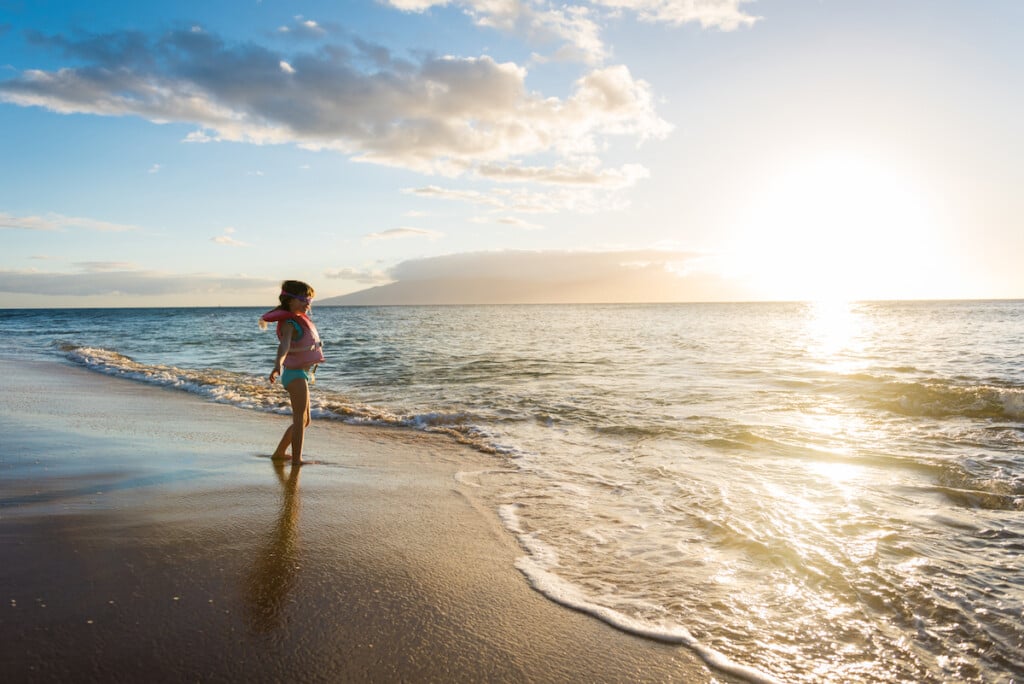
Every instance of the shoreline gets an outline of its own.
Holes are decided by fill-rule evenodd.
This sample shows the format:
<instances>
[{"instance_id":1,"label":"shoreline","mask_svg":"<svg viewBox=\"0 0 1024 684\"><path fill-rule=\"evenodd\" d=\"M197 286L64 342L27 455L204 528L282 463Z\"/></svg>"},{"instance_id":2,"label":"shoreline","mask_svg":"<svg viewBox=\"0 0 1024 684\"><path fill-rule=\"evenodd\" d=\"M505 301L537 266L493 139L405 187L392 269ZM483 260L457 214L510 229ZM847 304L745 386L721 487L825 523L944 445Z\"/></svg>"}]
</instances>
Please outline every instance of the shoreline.
<instances>
[{"instance_id":1,"label":"shoreline","mask_svg":"<svg viewBox=\"0 0 1024 684\"><path fill-rule=\"evenodd\" d=\"M58 362L0 359L7 389L0 397L0 425L7 436L0 468L5 491L0 496L0 540L7 556L0 577L0 665L13 681L183 679L274 681L732 681L687 649L634 636L551 601L534 591L514 565L523 551L457 476L459 472L494 469L494 459L436 434L314 420L307 438L308 457L318 462L296 471L267 458L288 421L285 417L213 403L182 392L110 377Z\"/></svg>"}]
</instances>

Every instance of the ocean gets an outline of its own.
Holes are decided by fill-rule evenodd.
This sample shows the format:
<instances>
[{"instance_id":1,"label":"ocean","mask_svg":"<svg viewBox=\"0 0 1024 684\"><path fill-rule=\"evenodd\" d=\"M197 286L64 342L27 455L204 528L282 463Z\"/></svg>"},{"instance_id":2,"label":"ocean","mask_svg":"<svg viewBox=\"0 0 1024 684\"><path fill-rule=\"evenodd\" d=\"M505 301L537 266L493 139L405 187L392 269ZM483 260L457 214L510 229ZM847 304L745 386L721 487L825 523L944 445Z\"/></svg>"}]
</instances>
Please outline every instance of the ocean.
<instances>
[{"instance_id":1,"label":"ocean","mask_svg":"<svg viewBox=\"0 0 1024 684\"><path fill-rule=\"evenodd\" d=\"M543 595L631 632L694 649L715 666L759 682L1012 682L1024 679L1024 301L945 302L405 307L313 307L327 353L312 393L313 418L436 432L492 456L493 469L459 473L460 481L514 533L524 551L516 566ZM285 390L267 383L277 340L255 324L263 309L243 308L4 310L8 358L51 358L134 381L170 387L252 410L289 413ZM307 457L328 462L313 432L306 442Z\"/></svg>"}]
</instances>

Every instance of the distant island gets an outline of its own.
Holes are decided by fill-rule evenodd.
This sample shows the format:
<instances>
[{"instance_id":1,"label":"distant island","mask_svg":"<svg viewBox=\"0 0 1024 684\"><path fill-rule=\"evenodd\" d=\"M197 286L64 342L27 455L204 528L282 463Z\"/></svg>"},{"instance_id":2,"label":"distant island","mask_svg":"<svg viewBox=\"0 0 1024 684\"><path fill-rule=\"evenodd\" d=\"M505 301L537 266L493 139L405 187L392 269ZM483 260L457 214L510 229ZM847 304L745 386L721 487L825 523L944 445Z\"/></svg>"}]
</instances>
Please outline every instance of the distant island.
<instances>
[{"instance_id":1,"label":"distant island","mask_svg":"<svg viewBox=\"0 0 1024 684\"><path fill-rule=\"evenodd\" d=\"M738 284L705 273L682 274L667 267L691 255L650 251L609 253L537 252L514 252L459 254L405 262L391 272L394 282L318 301L320 306L371 305L432 305L593 303L640 303L749 300L751 295Z\"/></svg>"},{"instance_id":2,"label":"distant island","mask_svg":"<svg viewBox=\"0 0 1024 684\"><path fill-rule=\"evenodd\" d=\"M584 283L569 284L553 289L547 284L541 285L512 280L479 278L397 282L369 288L349 294L321 300L318 304L322 306L365 305L437 305L567 303L584 303L609 301L611 295L615 301L620 301L622 292L615 292L602 297L607 288L590 286Z\"/></svg>"}]
</instances>

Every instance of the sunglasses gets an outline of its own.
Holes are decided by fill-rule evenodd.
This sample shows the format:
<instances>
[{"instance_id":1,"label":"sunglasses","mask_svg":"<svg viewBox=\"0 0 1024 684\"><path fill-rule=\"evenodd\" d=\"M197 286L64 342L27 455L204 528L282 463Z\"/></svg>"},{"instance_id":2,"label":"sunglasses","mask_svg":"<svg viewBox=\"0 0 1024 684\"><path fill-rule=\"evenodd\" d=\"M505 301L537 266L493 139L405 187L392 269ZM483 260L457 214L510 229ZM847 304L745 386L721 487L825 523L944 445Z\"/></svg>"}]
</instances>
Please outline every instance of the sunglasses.
<instances>
[{"instance_id":1,"label":"sunglasses","mask_svg":"<svg viewBox=\"0 0 1024 684\"><path fill-rule=\"evenodd\" d=\"M312 298L308 298L304 296L295 295L287 292L282 291L280 295L285 296L298 300L308 305L312 304Z\"/></svg>"}]
</instances>

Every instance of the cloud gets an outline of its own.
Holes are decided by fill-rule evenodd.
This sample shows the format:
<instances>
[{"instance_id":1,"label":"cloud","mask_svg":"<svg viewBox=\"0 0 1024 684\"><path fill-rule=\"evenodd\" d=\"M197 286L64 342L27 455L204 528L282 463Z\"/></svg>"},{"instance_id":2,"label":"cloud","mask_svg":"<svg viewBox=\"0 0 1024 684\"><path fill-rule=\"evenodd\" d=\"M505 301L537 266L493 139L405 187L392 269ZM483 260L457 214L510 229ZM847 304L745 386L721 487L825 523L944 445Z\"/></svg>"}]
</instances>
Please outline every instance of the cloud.
<instances>
[{"instance_id":1,"label":"cloud","mask_svg":"<svg viewBox=\"0 0 1024 684\"><path fill-rule=\"evenodd\" d=\"M134 270L92 271L76 273L0 270L0 292L73 297L85 297L95 295L125 295L152 296L174 294L221 294L226 292L273 289L278 285L278 281L240 276L224 276L212 274L178 274L152 271Z\"/></svg>"},{"instance_id":2,"label":"cloud","mask_svg":"<svg viewBox=\"0 0 1024 684\"><path fill-rule=\"evenodd\" d=\"M136 270L137 266L129 262L101 261L88 261L84 262L75 262L74 265L88 272L98 272L125 271Z\"/></svg>"},{"instance_id":3,"label":"cloud","mask_svg":"<svg viewBox=\"0 0 1024 684\"><path fill-rule=\"evenodd\" d=\"M506 225L525 230L543 230L545 226L529 222L521 218L513 216L478 216L470 219L471 223L482 224L495 224Z\"/></svg>"},{"instance_id":4,"label":"cloud","mask_svg":"<svg viewBox=\"0 0 1024 684\"><path fill-rule=\"evenodd\" d=\"M557 42L564 43L554 54L554 59L577 61L592 64L601 63L609 55L600 35L600 26L592 20L589 9L580 5L553 6L541 3L507 1L495 2L488 0L470 0L459 3L478 25L520 35L536 45Z\"/></svg>"},{"instance_id":5,"label":"cloud","mask_svg":"<svg viewBox=\"0 0 1024 684\"><path fill-rule=\"evenodd\" d=\"M81 217L75 217L52 213L41 216L32 215L28 216L17 216L0 212L0 229L12 229L38 231L64 231L74 229L82 229L106 232L121 232L137 230L137 226L120 224Z\"/></svg>"},{"instance_id":6,"label":"cloud","mask_svg":"<svg viewBox=\"0 0 1024 684\"><path fill-rule=\"evenodd\" d=\"M34 41L83 64L50 71L32 69L0 82L0 99L17 105L43 107L56 112L112 116L135 115L157 123L188 123L200 127L185 139L190 142L237 141L258 144L296 144L311 149L329 149L353 156L357 160L428 172L458 175L483 164L515 164L533 155L553 153L565 159L596 155L612 137L631 138L638 142L666 136L672 127L656 114L650 84L636 78L622 65L593 69L577 80L565 98L546 96L526 88L526 69L512 62L498 62L490 57L424 57L417 64L394 59L381 49L372 57L381 63L366 70L360 65L371 52L367 44L356 44L356 52L330 44L314 51L286 55L255 44L229 44L211 33L184 30L151 39L134 32L69 37L34 35Z\"/></svg>"},{"instance_id":7,"label":"cloud","mask_svg":"<svg viewBox=\"0 0 1024 684\"><path fill-rule=\"evenodd\" d=\"M613 189L620 189L633 186L640 180L649 177L649 170L638 164L627 164L617 169L605 169L583 166L573 167L558 165L552 167L486 164L479 167L476 172L482 177L494 180L516 182L527 182L574 186L595 186Z\"/></svg>"},{"instance_id":8,"label":"cloud","mask_svg":"<svg viewBox=\"0 0 1024 684\"><path fill-rule=\"evenodd\" d=\"M739 285L714 273L700 270L702 255L681 251L646 250L591 251L510 251L463 253L405 261L392 268L388 274L394 282L323 302L337 304L446 304L503 303L715 301L750 298Z\"/></svg>"},{"instance_id":9,"label":"cloud","mask_svg":"<svg viewBox=\"0 0 1024 684\"><path fill-rule=\"evenodd\" d=\"M189 143L205 143L216 142L216 139L208 135L203 131L200 130L191 132L184 138L182 142Z\"/></svg>"},{"instance_id":10,"label":"cloud","mask_svg":"<svg viewBox=\"0 0 1024 684\"><path fill-rule=\"evenodd\" d=\"M387 4L402 11L423 12L435 6L457 5L479 26L491 28L525 37L529 41L542 44L556 42L565 43L554 55L559 59L569 59L591 63L600 63L607 55L607 51L600 37L600 26L591 19L591 11L583 5L558 5L551 3L516 0L383 0Z\"/></svg>"},{"instance_id":11,"label":"cloud","mask_svg":"<svg viewBox=\"0 0 1024 684\"><path fill-rule=\"evenodd\" d=\"M383 0L383 2L399 10L417 12L422 12L437 6L445 6L451 3L453 0Z\"/></svg>"},{"instance_id":12,"label":"cloud","mask_svg":"<svg viewBox=\"0 0 1024 684\"><path fill-rule=\"evenodd\" d=\"M232 227L226 227L221 235L211 238L211 241L221 245L236 247L246 247L250 244L237 240L231 236L237 231Z\"/></svg>"},{"instance_id":13,"label":"cloud","mask_svg":"<svg viewBox=\"0 0 1024 684\"><path fill-rule=\"evenodd\" d=\"M47 218L36 216L28 216L18 217L4 213L0 213L0 229L11 229L37 231L53 231L62 230L65 224L56 220L51 216Z\"/></svg>"},{"instance_id":14,"label":"cloud","mask_svg":"<svg viewBox=\"0 0 1024 684\"><path fill-rule=\"evenodd\" d=\"M589 214L605 211L620 211L628 207L628 200L617 193L590 187L577 188L573 187L559 189L551 191L536 191L525 189L492 188L488 194L473 190L454 189L431 185L419 188L406 189L402 191L423 197L462 202L478 205L492 207L495 211L534 214L568 211Z\"/></svg>"},{"instance_id":15,"label":"cloud","mask_svg":"<svg viewBox=\"0 0 1024 684\"><path fill-rule=\"evenodd\" d=\"M525 230L543 230L545 226L529 222L517 217L506 216L496 219L496 222L503 225L508 225Z\"/></svg>"},{"instance_id":16,"label":"cloud","mask_svg":"<svg viewBox=\"0 0 1024 684\"><path fill-rule=\"evenodd\" d=\"M601 29L625 10L632 11L641 21L665 23L677 26L688 23L698 23L702 28L729 31L754 24L759 18L742 12L741 6L754 0L593 0L570 5L539 0L383 0L390 6L405 11L422 12L434 7L457 6L478 25L518 35L536 44L561 43L554 55L554 59L578 61L598 65L608 57L609 52L601 37Z\"/></svg>"},{"instance_id":17,"label":"cloud","mask_svg":"<svg viewBox=\"0 0 1024 684\"><path fill-rule=\"evenodd\" d=\"M98 68L121 68L136 71L153 68L155 64L149 40L145 34L139 31L123 31L105 34L82 34L73 39L59 35L47 35L33 30L25 31L26 40L31 44L40 47L56 50L68 58L94 64ZM189 32L193 35L202 35L203 31L194 26Z\"/></svg>"},{"instance_id":18,"label":"cloud","mask_svg":"<svg viewBox=\"0 0 1024 684\"><path fill-rule=\"evenodd\" d=\"M444 233L430 230L408 227L387 230L380 232L370 233L364 236L364 241L388 240L410 238L426 238L433 240L444 237Z\"/></svg>"},{"instance_id":19,"label":"cloud","mask_svg":"<svg viewBox=\"0 0 1024 684\"><path fill-rule=\"evenodd\" d=\"M761 18L742 12L742 6L755 0L593 0L594 4L616 9L626 9L635 12L642 21L667 23L677 25L688 23L699 23L704 29L713 28L725 31L732 31L745 26L751 26Z\"/></svg>"},{"instance_id":20,"label":"cloud","mask_svg":"<svg viewBox=\"0 0 1024 684\"><path fill-rule=\"evenodd\" d=\"M149 174L155 174L160 172L161 168L162 168L160 164L156 163L154 163L150 168L148 171Z\"/></svg>"},{"instance_id":21,"label":"cloud","mask_svg":"<svg viewBox=\"0 0 1024 684\"><path fill-rule=\"evenodd\" d=\"M211 241L221 245L239 247L249 246L248 244L237 240L226 235L211 237Z\"/></svg>"},{"instance_id":22,"label":"cloud","mask_svg":"<svg viewBox=\"0 0 1024 684\"><path fill-rule=\"evenodd\" d=\"M292 25L283 25L279 27L278 33L286 36L300 39L313 40L324 38L328 33L328 29L316 21L307 19L301 15L296 15Z\"/></svg>"},{"instance_id":23,"label":"cloud","mask_svg":"<svg viewBox=\"0 0 1024 684\"><path fill-rule=\"evenodd\" d=\"M504 208L504 202L497 198L474 190L463 190L443 188L432 184L424 187L403 189L403 192L420 196L446 200L451 200L491 206L498 208Z\"/></svg>"},{"instance_id":24,"label":"cloud","mask_svg":"<svg viewBox=\"0 0 1024 684\"><path fill-rule=\"evenodd\" d=\"M376 269L366 269L342 268L325 272L325 277L329 279L335 279L346 280L368 285L379 285L385 283L391 282L391 277L384 271Z\"/></svg>"}]
</instances>

